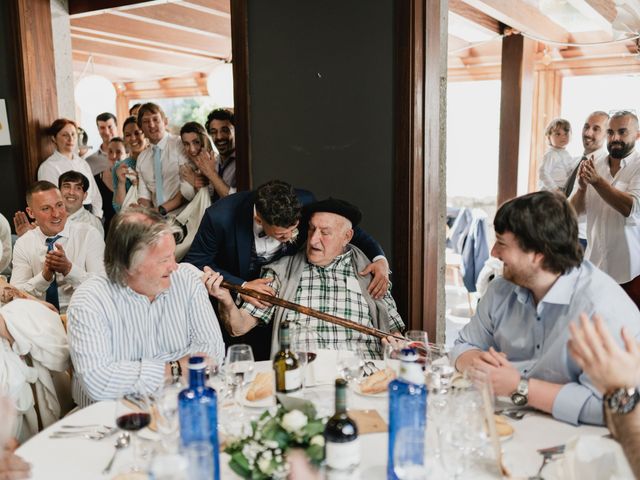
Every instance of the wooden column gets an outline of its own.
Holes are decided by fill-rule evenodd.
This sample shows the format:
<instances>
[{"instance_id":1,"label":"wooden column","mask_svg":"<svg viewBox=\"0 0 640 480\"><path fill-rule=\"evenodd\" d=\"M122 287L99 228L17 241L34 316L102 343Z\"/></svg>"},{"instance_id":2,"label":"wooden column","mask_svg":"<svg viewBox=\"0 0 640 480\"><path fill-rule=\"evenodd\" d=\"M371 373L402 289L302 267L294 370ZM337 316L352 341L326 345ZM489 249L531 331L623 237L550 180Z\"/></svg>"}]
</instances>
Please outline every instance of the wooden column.
<instances>
[{"instance_id":1,"label":"wooden column","mask_svg":"<svg viewBox=\"0 0 640 480\"><path fill-rule=\"evenodd\" d=\"M129 116L129 100L126 95L126 89L125 85L121 84L114 84L117 93L116 102L116 112L115 114L117 119L119 135L124 136L123 128L124 122Z\"/></svg>"},{"instance_id":2,"label":"wooden column","mask_svg":"<svg viewBox=\"0 0 640 480\"><path fill-rule=\"evenodd\" d=\"M498 205L518 195L518 172L520 163L528 162L530 150L533 80L533 42L518 34L513 34L503 38L502 52L500 123L499 144L498 200Z\"/></svg>"},{"instance_id":3,"label":"wooden column","mask_svg":"<svg viewBox=\"0 0 640 480\"><path fill-rule=\"evenodd\" d=\"M533 104L532 126L531 137L530 160L528 176L528 191L533 191L537 190L538 168L544 154L548 147L546 138L544 132L546 127L551 120L560 116L562 93L562 76L561 71L556 69L544 68L535 72L534 79ZM574 127L574 135L577 134Z\"/></svg>"},{"instance_id":4,"label":"wooden column","mask_svg":"<svg viewBox=\"0 0 640 480\"><path fill-rule=\"evenodd\" d=\"M394 185L394 294L401 314L409 327L427 330L430 339L442 341L444 337L444 286L445 144L445 127L447 24L447 0L412 0L397 2L396 20L398 63L397 67L395 180Z\"/></svg>"},{"instance_id":5,"label":"wooden column","mask_svg":"<svg viewBox=\"0 0 640 480\"><path fill-rule=\"evenodd\" d=\"M23 161L26 184L35 181L39 164L51 154L53 149L49 137L44 134L45 129L58 117L55 65L53 61L54 55L50 4L49 0L11 0L11 19L14 27L15 53L18 63L17 77L19 94L20 126L19 130L24 134L22 138L24 156Z\"/></svg>"}]
</instances>

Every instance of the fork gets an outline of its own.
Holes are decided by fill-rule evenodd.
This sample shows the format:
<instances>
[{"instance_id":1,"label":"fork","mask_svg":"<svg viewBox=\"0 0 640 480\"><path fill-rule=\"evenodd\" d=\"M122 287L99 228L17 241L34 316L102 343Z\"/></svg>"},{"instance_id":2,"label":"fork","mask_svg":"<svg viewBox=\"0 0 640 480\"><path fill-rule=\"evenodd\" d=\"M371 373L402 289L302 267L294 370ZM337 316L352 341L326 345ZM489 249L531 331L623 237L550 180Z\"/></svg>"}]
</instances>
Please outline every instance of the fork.
<instances>
[{"instance_id":1,"label":"fork","mask_svg":"<svg viewBox=\"0 0 640 480\"><path fill-rule=\"evenodd\" d=\"M380 370L375 364L373 361L366 361L363 366L363 368L364 376L367 377L372 375L376 372Z\"/></svg>"}]
</instances>

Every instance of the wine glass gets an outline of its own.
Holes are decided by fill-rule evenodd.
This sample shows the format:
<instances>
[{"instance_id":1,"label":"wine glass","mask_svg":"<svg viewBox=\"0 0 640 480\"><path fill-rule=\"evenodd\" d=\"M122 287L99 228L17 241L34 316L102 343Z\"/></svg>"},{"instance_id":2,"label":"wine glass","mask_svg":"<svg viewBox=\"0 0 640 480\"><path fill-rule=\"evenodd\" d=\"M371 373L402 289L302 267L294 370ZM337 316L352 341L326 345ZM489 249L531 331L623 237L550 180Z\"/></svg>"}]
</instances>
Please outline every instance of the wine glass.
<instances>
[{"instance_id":1,"label":"wine glass","mask_svg":"<svg viewBox=\"0 0 640 480\"><path fill-rule=\"evenodd\" d=\"M360 379L364 365L364 358L361 350L355 350L357 351L345 350L339 350L337 360L338 374L348 382L350 383L354 381L358 382Z\"/></svg>"},{"instance_id":2,"label":"wine glass","mask_svg":"<svg viewBox=\"0 0 640 480\"><path fill-rule=\"evenodd\" d=\"M425 463L425 436L420 430L412 427L405 427L398 431L394 442L393 463L395 475L401 480L425 480L427 477L427 471Z\"/></svg>"},{"instance_id":3,"label":"wine glass","mask_svg":"<svg viewBox=\"0 0 640 480\"><path fill-rule=\"evenodd\" d=\"M140 456L138 432L149 425L151 421L151 412L149 399L145 395L137 394L127 394L117 399L115 410L116 425L122 430L129 432L133 453L133 465L130 467L132 471L143 471L146 469L142 466Z\"/></svg>"},{"instance_id":4,"label":"wine glass","mask_svg":"<svg viewBox=\"0 0 640 480\"><path fill-rule=\"evenodd\" d=\"M179 383L171 383L166 385L161 392L156 398L155 405L157 412L156 423L158 431L162 436L161 442L166 453L175 453L179 445L179 426L178 403L178 396L180 392L184 387Z\"/></svg>"},{"instance_id":5,"label":"wine glass","mask_svg":"<svg viewBox=\"0 0 640 480\"><path fill-rule=\"evenodd\" d=\"M243 389L251 380L255 364L253 352L250 346L245 344L237 344L229 347L227 354L224 371L227 385L231 390L231 397L234 403L234 410L237 410L238 417L236 420L240 422L244 421L244 410L243 405L238 398Z\"/></svg>"},{"instance_id":6,"label":"wine glass","mask_svg":"<svg viewBox=\"0 0 640 480\"><path fill-rule=\"evenodd\" d=\"M291 334L291 349L297 356L302 375L302 387L303 393L306 386L306 373L309 365L316 359L319 336L315 330L303 325L297 324L293 327Z\"/></svg>"},{"instance_id":7,"label":"wine glass","mask_svg":"<svg viewBox=\"0 0 640 480\"><path fill-rule=\"evenodd\" d=\"M416 352L418 356L418 362L422 364L423 370L428 365L430 358L430 352L429 348L428 335L426 331L418 330L408 330L405 335L408 341L408 347L413 348Z\"/></svg>"}]
</instances>

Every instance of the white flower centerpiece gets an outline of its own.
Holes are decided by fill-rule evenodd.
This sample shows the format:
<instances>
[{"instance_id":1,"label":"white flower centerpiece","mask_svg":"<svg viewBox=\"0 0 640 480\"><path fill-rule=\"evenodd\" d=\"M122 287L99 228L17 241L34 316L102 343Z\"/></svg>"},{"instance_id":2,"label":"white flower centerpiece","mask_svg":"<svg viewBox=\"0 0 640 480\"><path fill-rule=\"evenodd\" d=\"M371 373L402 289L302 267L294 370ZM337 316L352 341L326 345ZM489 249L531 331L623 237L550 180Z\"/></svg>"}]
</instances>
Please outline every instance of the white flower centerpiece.
<instances>
[{"instance_id":1,"label":"white flower centerpiece","mask_svg":"<svg viewBox=\"0 0 640 480\"><path fill-rule=\"evenodd\" d=\"M303 449L310 461L318 466L324 458L324 440L323 433L326 419L318 418L315 411L311 406L302 410L295 409L288 411L281 404L275 413L265 411L258 420L251 423L251 434L230 443L224 450L231 458L229 464L233 471L244 478L253 480L278 479L286 479L288 472L286 457L288 451L293 448Z\"/></svg>"}]
</instances>

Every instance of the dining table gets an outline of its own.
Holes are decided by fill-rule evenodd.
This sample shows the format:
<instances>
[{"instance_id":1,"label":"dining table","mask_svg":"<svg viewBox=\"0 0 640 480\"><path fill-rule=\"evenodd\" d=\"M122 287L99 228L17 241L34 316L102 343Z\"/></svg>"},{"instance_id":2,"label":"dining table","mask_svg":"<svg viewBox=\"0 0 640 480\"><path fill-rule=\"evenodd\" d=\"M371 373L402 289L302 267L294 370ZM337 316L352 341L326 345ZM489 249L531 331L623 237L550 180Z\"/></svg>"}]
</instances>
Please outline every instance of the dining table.
<instances>
[{"instance_id":1,"label":"dining table","mask_svg":"<svg viewBox=\"0 0 640 480\"><path fill-rule=\"evenodd\" d=\"M67 438L52 438L51 434L60 430L64 425L94 425L115 426L115 401L104 400L75 411L43 430L20 446L16 453L31 464L31 478L37 480L112 479L131 462L131 449L124 449L117 457L112 471L108 474L101 473L114 452L115 433L98 440L77 437ZM527 478L536 474L542 463L542 457L536 450L566 443L576 436L589 435L603 436L609 432L603 427L584 425L576 426L558 421L547 414L539 412L530 412L520 420L508 419L513 428L513 434L506 440L501 442L503 463L513 478ZM369 480L386 479L388 432L361 434L361 464L352 477ZM428 478L452 478L443 467L445 459L439 458L436 429L433 421L427 419L426 449ZM303 393L304 398L313 402L320 414L332 414L335 388L331 383L318 381L307 386ZM349 391L348 400L349 408L361 410L376 410L386 422L388 418L388 395L361 395L357 388ZM494 460L470 466L459 478L492 479L502 477ZM239 478L229 467L229 456L221 451L221 479L235 479ZM141 430L140 435L150 445L160 441L160 435L147 429ZM243 407L248 417L257 418L267 407L257 407L244 403ZM255 372L271 370L271 362L256 362ZM319 363L316 370L336 367ZM219 406L219 419L224 418L224 406ZM329 378L334 375L330 372L324 378Z\"/></svg>"}]
</instances>

